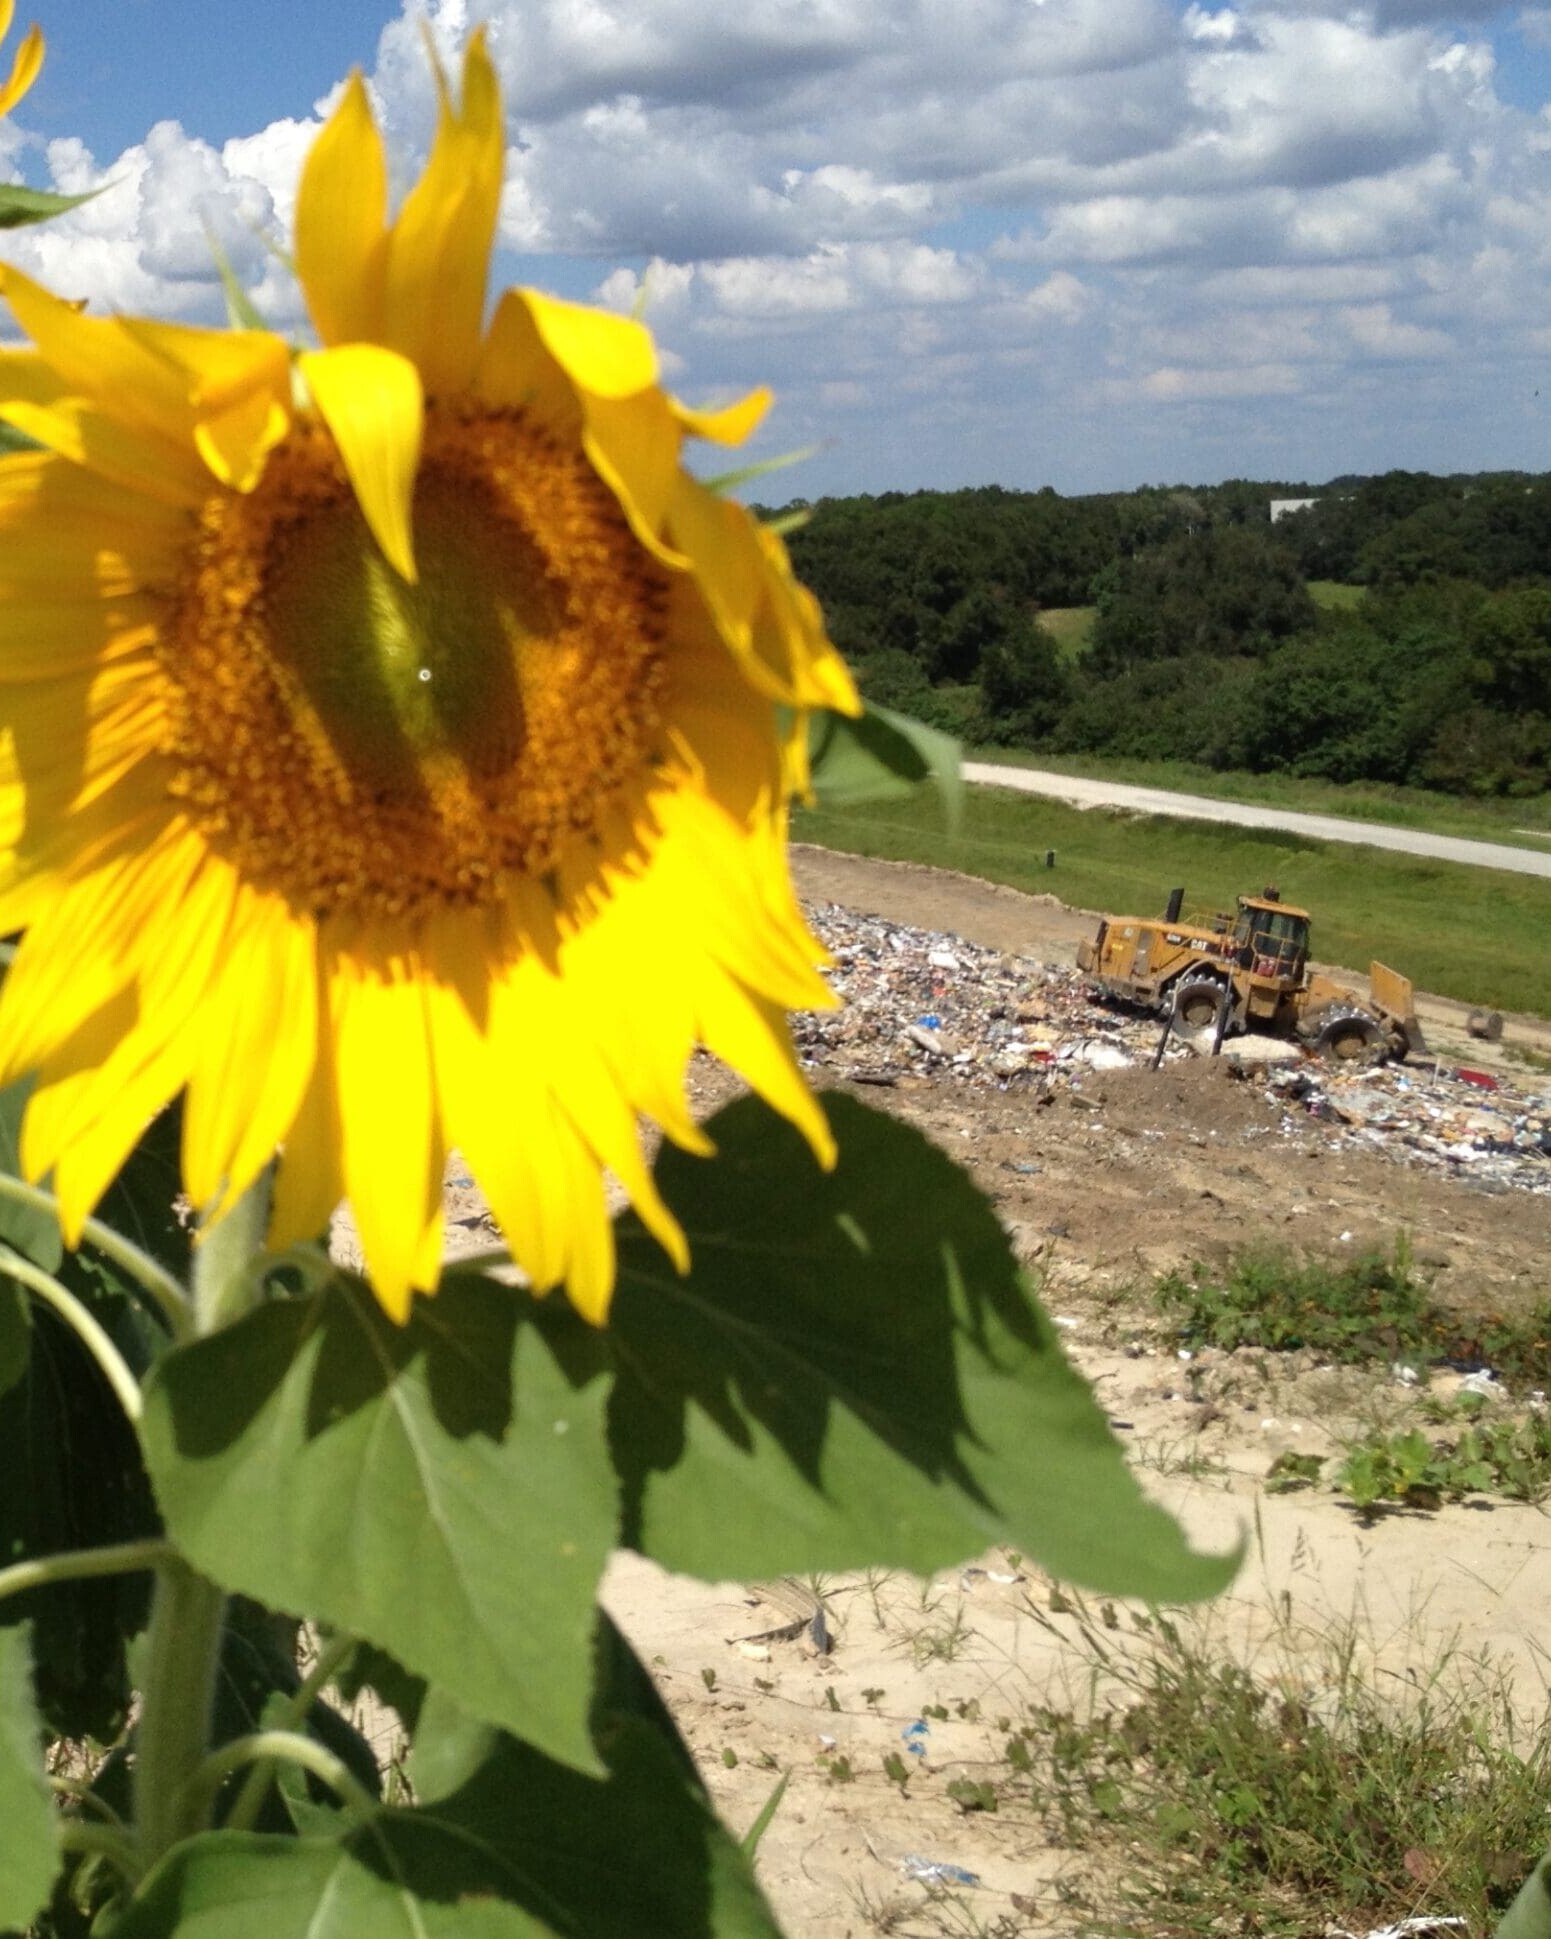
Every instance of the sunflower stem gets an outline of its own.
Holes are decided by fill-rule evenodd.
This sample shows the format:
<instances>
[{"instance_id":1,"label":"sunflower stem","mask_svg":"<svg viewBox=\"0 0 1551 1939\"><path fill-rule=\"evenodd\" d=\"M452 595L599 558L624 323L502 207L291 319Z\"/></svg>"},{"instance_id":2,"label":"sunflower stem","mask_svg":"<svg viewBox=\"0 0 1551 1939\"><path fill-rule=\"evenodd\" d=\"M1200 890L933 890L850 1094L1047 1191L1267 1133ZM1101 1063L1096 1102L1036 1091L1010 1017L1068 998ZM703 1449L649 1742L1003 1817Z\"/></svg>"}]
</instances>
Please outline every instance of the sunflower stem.
<instances>
[{"instance_id":1,"label":"sunflower stem","mask_svg":"<svg viewBox=\"0 0 1551 1939\"><path fill-rule=\"evenodd\" d=\"M372 1816L380 1807L380 1801L355 1776L343 1760L316 1740L296 1731L267 1729L226 1742L206 1758L195 1775L192 1790L206 1810L227 1776L254 1763L271 1764L277 1760L292 1763L320 1778L334 1791L347 1811L357 1817Z\"/></svg>"},{"instance_id":2,"label":"sunflower stem","mask_svg":"<svg viewBox=\"0 0 1551 1939\"><path fill-rule=\"evenodd\" d=\"M182 1839L202 1829L204 1802L189 1786L206 1753L225 1606L224 1593L177 1558L165 1564L158 1575L151 1611L141 1717L136 1732L134 1791L137 1844L147 1870Z\"/></svg>"},{"instance_id":3,"label":"sunflower stem","mask_svg":"<svg viewBox=\"0 0 1551 1939\"><path fill-rule=\"evenodd\" d=\"M0 1600L55 1583L160 1568L174 1558L175 1553L167 1543L155 1537L97 1548L58 1552L28 1559L0 1570Z\"/></svg>"},{"instance_id":4,"label":"sunflower stem","mask_svg":"<svg viewBox=\"0 0 1551 1939\"><path fill-rule=\"evenodd\" d=\"M136 1832L142 1859L149 1868L177 1843L205 1828L211 1799L206 1787L194 1781L207 1755L214 1688L221 1647L226 1597L178 1557L160 1570L152 1605L135 1767ZM251 1264L262 1248L269 1210L271 1174L267 1168L221 1218L203 1230L194 1253L192 1281L194 1333L203 1338L238 1319L255 1298Z\"/></svg>"},{"instance_id":5,"label":"sunflower stem","mask_svg":"<svg viewBox=\"0 0 1551 1939\"><path fill-rule=\"evenodd\" d=\"M329 1639L296 1691L282 1703L266 1709L266 1716L272 1729L290 1731L305 1722L315 1700L357 1649L357 1638L347 1633ZM256 1822L276 1772L272 1759L255 1758L235 1801L223 1820L223 1828L230 1830L250 1830Z\"/></svg>"}]
</instances>

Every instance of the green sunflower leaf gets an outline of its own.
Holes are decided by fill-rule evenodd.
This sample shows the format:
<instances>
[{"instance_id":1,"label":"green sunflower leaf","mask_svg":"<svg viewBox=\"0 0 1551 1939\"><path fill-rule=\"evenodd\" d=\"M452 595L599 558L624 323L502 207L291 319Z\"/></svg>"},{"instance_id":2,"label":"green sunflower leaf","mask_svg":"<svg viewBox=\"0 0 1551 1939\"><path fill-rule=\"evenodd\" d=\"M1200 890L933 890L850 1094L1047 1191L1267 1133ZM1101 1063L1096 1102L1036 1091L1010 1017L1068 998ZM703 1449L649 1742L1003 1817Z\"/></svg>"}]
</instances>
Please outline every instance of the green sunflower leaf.
<instances>
[{"instance_id":1,"label":"green sunflower leaf","mask_svg":"<svg viewBox=\"0 0 1551 1939\"><path fill-rule=\"evenodd\" d=\"M718 1156L704 1161L664 1148L657 1179L690 1236L694 1269L681 1281L632 1220L621 1222L621 1275L608 1333L619 1367L609 1422L624 1495L624 1541L672 1569L719 1580L885 1565L929 1573L1006 1542L1060 1579L1102 1591L1169 1603L1212 1595L1230 1580L1240 1559L1194 1553L1172 1518L1145 1499L1086 1382L1067 1364L1052 1327L1029 1292L990 1206L962 1171L915 1130L832 1092L824 1100L841 1152L835 1172L821 1173L800 1137L757 1101L739 1101L708 1124Z\"/></svg>"},{"instance_id":2,"label":"green sunflower leaf","mask_svg":"<svg viewBox=\"0 0 1551 1939\"><path fill-rule=\"evenodd\" d=\"M1494 1939L1551 1939L1551 1855L1538 1865L1497 1927Z\"/></svg>"},{"instance_id":3,"label":"green sunflower leaf","mask_svg":"<svg viewBox=\"0 0 1551 1939\"><path fill-rule=\"evenodd\" d=\"M31 1685L30 1632L21 1627L0 1631L0 1929L24 1928L46 1902L59 1866L58 1826L44 1771L39 1719Z\"/></svg>"},{"instance_id":4,"label":"green sunflower leaf","mask_svg":"<svg viewBox=\"0 0 1551 1939\"><path fill-rule=\"evenodd\" d=\"M0 184L0 230L40 223L66 213L93 199L104 191L100 189L74 195L67 195L33 189L17 184Z\"/></svg>"},{"instance_id":5,"label":"green sunflower leaf","mask_svg":"<svg viewBox=\"0 0 1551 1939\"><path fill-rule=\"evenodd\" d=\"M24 1204L0 1194L0 1238L46 1271L57 1272L63 1256L63 1243L58 1220L51 1211ZM22 1117L32 1089L30 1077L0 1090L0 1172L14 1178L20 1176L19 1142Z\"/></svg>"},{"instance_id":6,"label":"green sunflower leaf","mask_svg":"<svg viewBox=\"0 0 1551 1939\"><path fill-rule=\"evenodd\" d=\"M0 1394L0 1556L10 1563L66 1550L134 1541L158 1532L136 1437L95 1360L51 1309L32 1308L27 1360L19 1378ZM150 1577L144 1574L55 1582L0 1603L0 1624L31 1622L38 1698L48 1726L62 1736L112 1742L125 1720L130 1695L124 1645L145 1623ZM113 1330L109 1302L87 1298L97 1318Z\"/></svg>"},{"instance_id":7,"label":"green sunflower leaf","mask_svg":"<svg viewBox=\"0 0 1551 1939\"><path fill-rule=\"evenodd\" d=\"M159 1361L148 1386L142 1437L169 1533L194 1565L224 1587L343 1628L388 1651L405 1669L440 1684L472 1714L522 1733L552 1756L589 1771L598 1767L587 1724L592 1682L588 1654L596 1586L617 1531L616 1488L604 1435L605 1368L598 1336L574 1322L556 1323L527 1296L475 1275L449 1279L436 1299L419 1301L407 1326L394 1326L362 1283L342 1276L308 1301L280 1301Z\"/></svg>"},{"instance_id":8,"label":"green sunflower leaf","mask_svg":"<svg viewBox=\"0 0 1551 1939\"><path fill-rule=\"evenodd\" d=\"M625 1688L606 1693L602 1732L604 1771L593 1778L547 1758L528 1744L498 1734L456 1790L410 1809L386 1809L339 1837L288 1839L216 1832L185 1844L167 1858L114 1929L114 1939L191 1939L208 1932L227 1939L510 1939L634 1939L660 1934L685 1939L779 1939L777 1928L740 1851L712 1815L683 1748L654 1705L645 1676L615 1636L605 1632L603 1654L620 1656L625 1676L647 1687L639 1702Z\"/></svg>"},{"instance_id":9,"label":"green sunflower leaf","mask_svg":"<svg viewBox=\"0 0 1551 1939\"><path fill-rule=\"evenodd\" d=\"M941 792L949 825L956 828L962 812L963 787L959 744L950 736L895 711L868 703L858 718L820 710L810 717L808 750L814 796L819 806L829 808L907 795L930 779Z\"/></svg>"}]
</instances>

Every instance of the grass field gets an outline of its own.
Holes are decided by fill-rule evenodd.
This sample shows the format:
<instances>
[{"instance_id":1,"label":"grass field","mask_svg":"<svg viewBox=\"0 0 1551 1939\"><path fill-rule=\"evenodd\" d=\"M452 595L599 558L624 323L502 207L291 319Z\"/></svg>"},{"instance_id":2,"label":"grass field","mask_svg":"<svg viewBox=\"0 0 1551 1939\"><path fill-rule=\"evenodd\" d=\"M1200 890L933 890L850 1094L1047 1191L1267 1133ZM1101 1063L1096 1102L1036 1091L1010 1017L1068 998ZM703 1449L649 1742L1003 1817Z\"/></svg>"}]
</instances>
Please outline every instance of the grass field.
<instances>
[{"instance_id":1,"label":"grass field","mask_svg":"<svg viewBox=\"0 0 1551 1939\"><path fill-rule=\"evenodd\" d=\"M1081 659L1087 651L1091 638L1095 609L1090 606L1066 609L1043 609L1038 614L1039 625L1055 639L1061 650L1061 660L1068 665Z\"/></svg>"},{"instance_id":2,"label":"grass field","mask_svg":"<svg viewBox=\"0 0 1551 1939\"><path fill-rule=\"evenodd\" d=\"M1234 896L1275 881L1286 899L1312 910L1316 956L1362 970L1374 956L1411 978L1418 987L1470 1003L1551 1016L1551 888L1538 879L1266 831L1070 808L1064 804L993 788L969 788L960 828L949 833L935 793L844 810L800 810L794 818L794 838L869 856L936 864L1036 893L1052 893L1070 905L1113 913L1160 914L1171 886L1184 884L1187 908L1231 908ZM1045 851L1056 851L1056 868L1044 868Z\"/></svg>"},{"instance_id":3,"label":"grass field","mask_svg":"<svg viewBox=\"0 0 1551 1939\"><path fill-rule=\"evenodd\" d=\"M1329 815L1544 850L1551 841L1551 794L1520 800L1459 798L1419 789L1370 784L1341 784L1286 775L1213 770L1187 763L1131 759L1094 754L1066 755L997 747L973 750L970 758L1203 795L1217 799L1288 808L1299 812Z\"/></svg>"},{"instance_id":4,"label":"grass field","mask_svg":"<svg viewBox=\"0 0 1551 1939\"><path fill-rule=\"evenodd\" d=\"M1316 606L1324 610L1349 610L1361 605L1366 597L1366 588L1338 582L1324 581L1307 581L1307 589Z\"/></svg>"}]
</instances>

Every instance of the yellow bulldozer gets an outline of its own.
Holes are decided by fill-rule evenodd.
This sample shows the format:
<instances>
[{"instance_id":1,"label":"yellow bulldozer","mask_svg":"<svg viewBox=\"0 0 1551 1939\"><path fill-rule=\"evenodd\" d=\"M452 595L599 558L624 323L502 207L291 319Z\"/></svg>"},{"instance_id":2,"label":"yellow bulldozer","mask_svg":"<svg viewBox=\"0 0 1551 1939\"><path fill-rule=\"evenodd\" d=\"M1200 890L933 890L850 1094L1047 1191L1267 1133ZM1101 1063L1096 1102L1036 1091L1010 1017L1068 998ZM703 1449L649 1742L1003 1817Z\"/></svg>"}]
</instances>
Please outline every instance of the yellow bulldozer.
<instances>
[{"instance_id":1,"label":"yellow bulldozer","mask_svg":"<svg viewBox=\"0 0 1551 1939\"><path fill-rule=\"evenodd\" d=\"M1095 940L1079 945L1078 965L1103 993L1171 1015L1176 1028L1195 1034L1214 1027L1226 1006L1225 1030L1294 1036L1318 1053L1340 1061L1375 1061L1427 1053L1410 981L1376 961L1370 967L1370 996L1366 998L1309 967L1310 914L1282 901L1274 886L1260 894L1239 896L1235 913L1213 915L1203 925L1179 921L1184 891L1174 890L1163 919L1122 916L1103 917Z\"/></svg>"}]
</instances>

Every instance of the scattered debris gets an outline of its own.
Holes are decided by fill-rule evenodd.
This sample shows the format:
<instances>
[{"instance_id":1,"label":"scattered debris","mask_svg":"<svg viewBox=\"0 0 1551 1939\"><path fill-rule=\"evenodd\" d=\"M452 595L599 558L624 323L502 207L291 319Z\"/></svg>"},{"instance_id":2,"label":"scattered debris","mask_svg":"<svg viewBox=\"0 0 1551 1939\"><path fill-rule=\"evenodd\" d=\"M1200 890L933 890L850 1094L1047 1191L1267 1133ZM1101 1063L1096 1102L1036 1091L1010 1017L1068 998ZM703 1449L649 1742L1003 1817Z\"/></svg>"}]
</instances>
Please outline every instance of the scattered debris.
<instances>
[{"instance_id":1,"label":"scattered debris","mask_svg":"<svg viewBox=\"0 0 1551 1939\"><path fill-rule=\"evenodd\" d=\"M959 1866L939 1861L930 1861L918 1855L908 1854L900 1862L901 1873L907 1878L929 1885L951 1885L963 1888L976 1888L982 1883L979 1875Z\"/></svg>"},{"instance_id":2,"label":"scattered debris","mask_svg":"<svg viewBox=\"0 0 1551 1939\"><path fill-rule=\"evenodd\" d=\"M818 1654L828 1655L834 1647L834 1638L829 1624L827 1608L821 1596L792 1575L749 1585L749 1599L772 1606L789 1619L776 1626L740 1639L728 1639L741 1649L774 1641L791 1641L806 1634L808 1642Z\"/></svg>"},{"instance_id":3,"label":"scattered debris","mask_svg":"<svg viewBox=\"0 0 1551 1939\"><path fill-rule=\"evenodd\" d=\"M1149 1064L1158 1041L1158 1022L1096 1004L1081 973L828 904L808 908L808 918L834 958L827 977L846 1005L841 1011L795 1017L794 1034L804 1063L848 1082L889 1087L947 1083L1026 1092L1036 1106L1058 1096L1080 1109L1100 1111L1106 1074ZM1309 1056L1294 1044L1239 1038L1224 1045L1224 1061L1246 1084L1259 1085L1290 1126L1304 1116L1328 1128L1333 1142L1376 1151L1402 1164L1461 1175L1480 1189L1551 1192L1551 1094L1521 1094L1506 1077L1420 1062L1349 1067ZM1199 1047L1172 1040L1164 1050L1164 1069L1196 1059Z\"/></svg>"}]
</instances>

